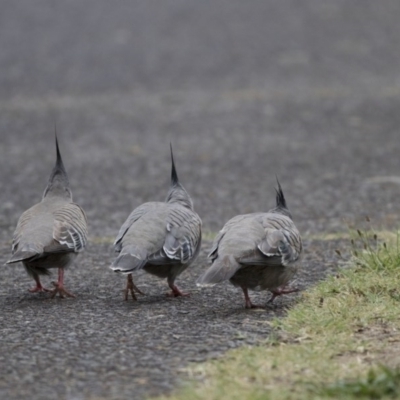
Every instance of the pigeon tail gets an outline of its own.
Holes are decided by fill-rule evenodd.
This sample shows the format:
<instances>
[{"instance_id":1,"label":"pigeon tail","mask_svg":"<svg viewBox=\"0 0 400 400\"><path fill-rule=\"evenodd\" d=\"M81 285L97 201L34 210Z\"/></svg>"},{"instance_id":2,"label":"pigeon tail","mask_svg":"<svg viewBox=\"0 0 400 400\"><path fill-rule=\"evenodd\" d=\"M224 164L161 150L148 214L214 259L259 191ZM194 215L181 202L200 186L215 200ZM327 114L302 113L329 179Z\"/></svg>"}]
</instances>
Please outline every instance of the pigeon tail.
<instances>
[{"instance_id":1,"label":"pigeon tail","mask_svg":"<svg viewBox=\"0 0 400 400\"><path fill-rule=\"evenodd\" d=\"M117 272L121 272L125 274L128 274L134 271L142 268L146 265L147 261L140 258L132 254L128 253L122 253L115 260L110 267L113 271Z\"/></svg>"},{"instance_id":2,"label":"pigeon tail","mask_svg":"<svg viewBox=\"0 0 400 400\"><path fill-rule=\"evenodd\" d=\"M43 253L43 248L32 244L25 244L27 245L19 246L19 247L13 254L10 260L7 261L6 264L11 264L23 261L32 261Z\"/></svg>"},{"instance_id":3,"label":"pigeon tail","mask_svg":"<svg viewBox=\"0 0 400 400\"><path fill-rule=\"evenodd\" d=\"M200 277L196 282L196 286L203 287L214 286L214 285L230 279L237 271L240 267L240 265L232 255L228 255L224 257L216 259L213 263L211 267L207 270L205 274Z\"/></svg>"}]
</instances>

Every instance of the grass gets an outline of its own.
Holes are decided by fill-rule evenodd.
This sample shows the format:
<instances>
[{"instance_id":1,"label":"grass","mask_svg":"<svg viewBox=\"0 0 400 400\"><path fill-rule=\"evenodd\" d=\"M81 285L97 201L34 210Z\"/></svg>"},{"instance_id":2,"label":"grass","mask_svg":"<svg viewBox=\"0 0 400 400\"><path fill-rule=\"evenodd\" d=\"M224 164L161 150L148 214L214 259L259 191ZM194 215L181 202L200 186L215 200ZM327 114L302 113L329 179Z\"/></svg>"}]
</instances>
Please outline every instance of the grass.
<instances>
[{"instance_id":1,"label":"grass","mask_svg":"<svg viewBox=\"0 0 400 400\"><path fill-rule=\"evenodd\" d=\"M349 264L336 275L329 278L302 294L298 302L283 319L277 319L272 322L274 335L262 346L243 348L228 352L222 359L203 364L193 365L187 370L192 381L167 399L277 399L328 399L332 398L351 399L385 399L400 398L400 258L399 235L383 235L385 242L380 241L380 235L370 229L362 231L357 230L350 233L353 256Z\"/></svg>"},{"instance_id":2,"label":"grass","mask_svg":"<svg viewBox=\"0 0 400 400\"><path fill-rule=\"evenodd\" d=\"M378 399L386 397L387 398L400 398L400 369L398 368L392 369L382 366L377 369L371 369L368 373L366 377L352 382L350 381L341 381L333 385L328 386L320 390L320 394L323 395L336 398L347 398L351 397L355 398Z\"/></svg>"}]
</instances>

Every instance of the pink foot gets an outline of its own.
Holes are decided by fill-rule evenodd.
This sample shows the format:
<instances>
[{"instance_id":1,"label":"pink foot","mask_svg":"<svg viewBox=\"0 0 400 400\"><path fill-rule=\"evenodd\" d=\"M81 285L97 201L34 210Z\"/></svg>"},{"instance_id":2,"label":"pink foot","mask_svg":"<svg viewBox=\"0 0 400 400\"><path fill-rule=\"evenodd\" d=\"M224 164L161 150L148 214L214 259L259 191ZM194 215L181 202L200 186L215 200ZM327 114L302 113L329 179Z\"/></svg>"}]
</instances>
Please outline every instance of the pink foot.
<instances>
[{"instance_id":1,"label":"pink foot","mask_svg":"<svg viewBox=\"0 0 400 400\"><path fill-rule=\"evenodd\" d=\"M286 294L294 293L299 291L299 289L295 288L291 288L285 289L284 287L280 287L276 289L272 291L271 290L272 296L268 302L268 303L272 303L275 298L281 295Z\"/></svg>"},{"instance_id":2,"label":"pink foot","mask_svg":"<svg viewBox=\"0 0 400 400\"><path fill-rule=\"evenodd\" d=\"M127 277L127 286L124 292L125 292L125 301L129 300L128 299L129 293L130 293L134 301L135 300L136 302L137 298L134 292L135 291L140 294L145 295L145 293L144 293L138 289L136 285L133 282L132 274L128 274Z\"/></svg>"},{"instance_id":3,"label":"pink foot","mask_svg":"<svg viewBox=\"0 0 400 400\"><path fill-rule=\"evenodd\" d=\"M27 290L31 293L42 292L49 292L52 290L42 287L44 286L38 285L35 287Z\"/></svg>"},{"instance_id":4,"label":"pink foot","mask_svg":"<svg viewBox=\"0 0 400 400\"><path fill-rule=\"evenodd\" d=\"M169 284L170 287L172 291L169 293L167 293L167 296L172 297L189 296L190 296L190 293L183 292L179 289L173 284Z\"/></svg>"},{"instance_id":5,"label":"pink foot","mask_svg":"<svg viewBox=\"0 0 400 400\"><path fill-rule=\"evenodd\" d=\"M252 301L247 302L246 300L245 308L248 309L259 309L266 308L260 305L256 305L251 302Z\"/></svg>"},{"instance_id":6,"label":"pink foot","mask_svg":"<svg viewBox=\"0 0 400 400\"><path fill-rule=\"evenodd\" d=\"M248 294L248 290L246 287L242 287L243 292L245 297L245 307L246 309L250 309L265 308L262 306L256 305L252 303Z\"/></svg>"},{"instance_id":7,"label":"pink foot","mask_svg":"<svg viewBox=\"0 0 400 400\"><path fill-rule=\"evenodd\" d=\"M53 282L52 283L55 287L56 288L51 291L51 298L54 298L58 292L60 298L68 297L75 298L75 295L74 295L66 290L63 285L58 284L60 283Z\"/></svg>"},{"instance_id":8,"label":"pink foot","mask_svg":"<svg viewBox=\"0 0 400 400\"><path fill-rule=\"evenodd\" d=\"M58 278L58 282L52 282L52 283L55 287L55 289L51 291L51 298L55 297L57 293L59 294L60 298L64 298L64 296L75 298L73 294L69 292L65 289L63 284L64 272L63 268L59 268L58 270L59 274Z\"/></svg>"},{"instance_id":9,"label":"pink foot","mask_svg":"<svg viewBox=\"0 0 400 400\"><path fill-rule=\"evenodd\" d=\"M44 288L41 283L40 280L39 276L35 275L34 278L34 279L36 283L36 287L27 290L31 293L42 292L50 292L51 290Z\"/></svg>"}]
</instances>

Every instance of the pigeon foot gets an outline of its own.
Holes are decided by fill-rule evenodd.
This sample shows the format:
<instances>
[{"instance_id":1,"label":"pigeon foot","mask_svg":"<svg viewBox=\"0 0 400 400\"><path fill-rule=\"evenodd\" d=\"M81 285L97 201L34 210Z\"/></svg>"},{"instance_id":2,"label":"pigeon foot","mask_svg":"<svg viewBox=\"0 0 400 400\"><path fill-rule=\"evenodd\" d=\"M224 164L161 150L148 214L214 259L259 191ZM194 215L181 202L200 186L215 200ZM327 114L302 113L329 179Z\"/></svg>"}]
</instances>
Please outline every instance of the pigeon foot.
<instances>
[{"instance_id":1,"label":"pigeon foot","mask_svg":"<svg viewBox=\"0 0 400 400\"><path fill-rule=\"evenodd\" d=\"M49 292L51 292L51 294L50 298L54 298L58 292L60 298L68 297L75 298L76 296L71 293L64 288L63 286L56 282L52 282L52 283L55 287L56 288Z\"/></svg>"},{"instance_id":2,"label":"pigeon foot","mask_svg":"<svg viewBox=\"0 0 400 400\"><path fill-rule=\"evenodd\" d=\"M190 295L190 293L184 292L181 291L178 287L173 284L169 284L170 288L171 288L171 292L167 293L167 296L170 297L191 296Z\"/></svg>"},{"instance_id":3,"label":"pigeon foot","mask_svg":"<svg viewBox=\"0 0 400 400\"><path fill-rule=\"evenodd\" d=\"M31 293L44 292L51 292L51 290L43 287L40 281L39 276L35 275L34 280L35 278L36 286L33 288L27 290Z\"/></svg>"},{"instance_id":4,"label":"pigeon foot","mask_svg":"<svg viewBox=\"0 0 400 400\"><path fill-rule=\"evenodd\" d=\"M264 308L263 306L257 305L256 305L252 303L248 293L248 289L246 287L242 287L243 293L244 293L245 301L245 308L248 309L255 309Z\"/></svg>"},{"instance_id":5,"label":"pigeon foot","mask_svg":"<svg viewBox=\"0 0 400 400\"><path fill-rule=\"evenodd\" d=\"M129 292L131 295L133 300L137 301L137 298L134 291L142 295L146 295L141 290L137 288L137 286L133 283L133 279L132 274L128 274L127 277L127 285L125 291L124 290L125 296L125 301L127 301L129 296Z\"/></svg>"},{"instance_id":6,"label":"pigeon foot","mask_svg":"<svg viewBox=\"0 0 400 400\"><path fill-rule=\"evenodd\" d=\"M247 302L246 300L245 308L248 309L260 309L265 308L264 306L260 305L253 304L251 301Z\"/></svg>"},{"instance_id":7,"label":"pigeon foot","mask_svg":"<svg viewBox=\"0 0 400 400\"><path fill-rule=\"evenodd\" d=\"M281 287L271 291L272 295L272 296L268 302L268 303L272 303L276 297L281 296L279 295L294 293L299 291L299 289L297 288L287 288Z\"/></svg>"},{"instance_id":8,"label":"pigeon foot","mask_svg":"<svg viewBox=\"0 0 400 400\"><path fill-rule=\"evenodd\" d=\"M35 287L27 290L31 293L44 292L51 292L51 290L43 287L44 286L38 285Z\"/></svg>"}]
</instances>

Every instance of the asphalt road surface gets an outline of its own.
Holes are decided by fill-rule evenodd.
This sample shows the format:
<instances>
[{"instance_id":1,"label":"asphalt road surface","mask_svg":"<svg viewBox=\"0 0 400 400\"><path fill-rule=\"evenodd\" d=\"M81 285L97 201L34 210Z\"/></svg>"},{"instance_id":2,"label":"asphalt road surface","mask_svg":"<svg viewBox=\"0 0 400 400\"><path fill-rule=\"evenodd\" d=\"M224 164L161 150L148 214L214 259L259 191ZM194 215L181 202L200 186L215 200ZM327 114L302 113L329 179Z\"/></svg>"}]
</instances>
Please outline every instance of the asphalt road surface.
<instances>
[{"instance_id":1,"label":"asphalt road surface","mask_svg":"<svg viewBox=\"0 0 400 400\"><path fill-rule=\"evenodd\" d=\"M400 219L400 23L400 4L397 0L327 1L315 0L246 1L238 0L89 1L3 0L0 4L0 265L9 258L13 230L21 213L40 200L55 159L53 124L57 123L60 145L76 202L88 212L91 242L66 274L66 285L78 298L53 300L26 292L33 283L20 264L0 267L0 397L6 399L131 399L166 393L179 386L188 364L220 356L230 348L262 342L269 334L268 320L281 315L297 300L297 295L282 296L274 306L261 311L244 310L241 292L228 284L200 291L193 282L207 267L206 255L213 236L227 220L238 213L268 210L274 205L275 174L279 178L296 223L305 240L304 255L296 284L304 290L337 268L336 248L348 254L346 239L326 240L326 233L341 235L349 225L362 225L367 214L377 229L395 229ZM112 241L131 210L143 202L165 199L170 175L169 145L172 141L179 178L193 198L206 236L197 262L176 281L181 288L192 292L191 298L166 298L167 283L147 275L137 276L136 283L147 294L136 301L123 302L124 277L111 272ZM252 293L255 302L267 302L268 293Z\"/></svg>"}]
</instances>

